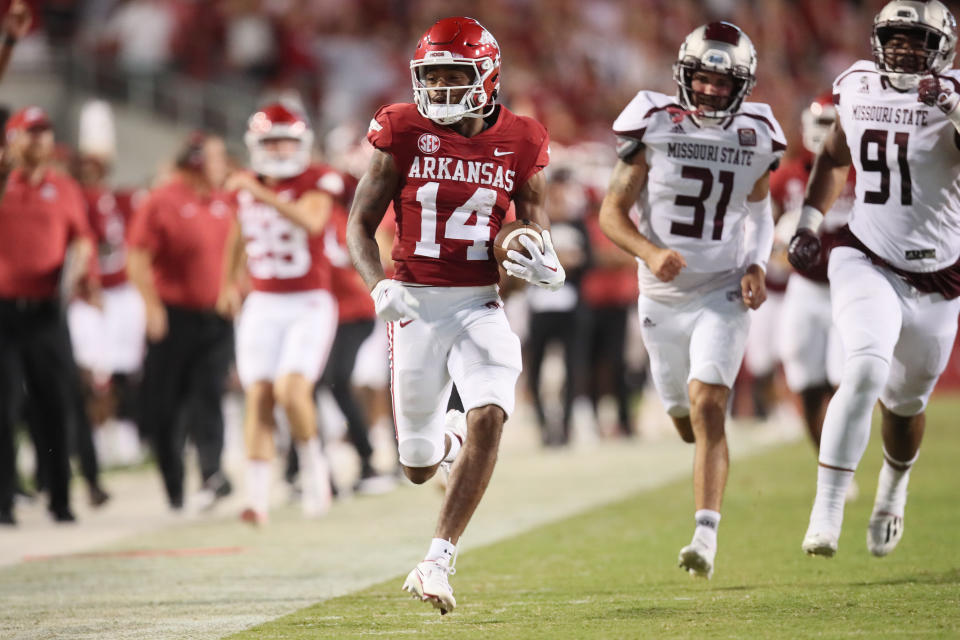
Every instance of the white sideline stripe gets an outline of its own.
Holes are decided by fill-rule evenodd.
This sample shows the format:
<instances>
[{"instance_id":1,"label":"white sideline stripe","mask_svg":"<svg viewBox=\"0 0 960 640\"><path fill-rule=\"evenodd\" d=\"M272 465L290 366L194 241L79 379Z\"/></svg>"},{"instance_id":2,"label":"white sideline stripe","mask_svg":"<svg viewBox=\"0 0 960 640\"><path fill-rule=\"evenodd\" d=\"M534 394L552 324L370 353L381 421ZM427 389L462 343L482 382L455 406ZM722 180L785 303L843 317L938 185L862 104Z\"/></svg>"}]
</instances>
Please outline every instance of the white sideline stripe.
<instances>
[{"instance_id":1,"label":"white sideline stripe","mask_svg":"<svg viewBox=\"0 0 960 640\"><path fill-rule=\"evenodd\" d=\"M436 486L406 487L393 493L340 502L324 520L303 522L296 507L282 507L273 513L270 526L258 531L235 522L237 508L219 513L229 515L218 520L177 519L163 513L159 482L153 472L127 478L122 486L110 483L118 498L115 510L89 516L78 526L54 527L40 514L23 518L16 533L0 532L0 548L32 538L54 535L66 551L105 550L102 535L86 535L92 529L130 518L130 514L115 512L131 501L121 496L136 483L141 513L159 509L161 514L105 549L130 549L241 546L250 549L239 555L184 558L61 559L18 564L0 569L0 638L148 639L182 637L214 640L322 601L359 590L397 576L397 599L406 597L400 591L401 578L425 553L442 496ZM460 546L464 552L688 476L693 449L674 436L658 442L608 441L564 451L543 452L533 441L533 422L518 416L510 421L493 481ZM731 456L739 459L801 436L797 426L740 428L730 425ZM469 574L458 575L456 580L469 580ZM75 539L88 539L85 548Z\"/></svg>"}]
</instances>

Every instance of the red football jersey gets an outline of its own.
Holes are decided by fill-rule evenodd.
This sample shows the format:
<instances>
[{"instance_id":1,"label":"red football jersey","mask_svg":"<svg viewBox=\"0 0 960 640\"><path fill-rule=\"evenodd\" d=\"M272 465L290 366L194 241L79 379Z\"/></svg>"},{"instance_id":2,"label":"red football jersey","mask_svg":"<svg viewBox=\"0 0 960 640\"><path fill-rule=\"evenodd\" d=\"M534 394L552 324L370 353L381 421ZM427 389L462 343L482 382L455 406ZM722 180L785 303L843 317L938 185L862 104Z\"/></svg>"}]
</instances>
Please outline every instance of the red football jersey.
<instances>
[{"instance_id":1,"label":"red football jersey","mask_svg":"<svg viewBox=\"0 0 960 640\"><path fill-rule=\"evenodd\" d=\"M771 198L779 205L785 213L799 211L802 206L812 166L812 155L805 154L781 165L779 169L771 174L770 187ZM851 167L845 187L832 208L826 215L819 231L822 250L817 264L801 273L805 277L823 283L827 282L827 263L830 251L836 242L838 230L846 223L855 198L855 172Z\"/></svg>"},{"instance_id":2,"label":"red football jersey","mask_svg":"<svg viewBox=\"0 0 960 640\"><path fill-rule=\"evenodd\" d=\"M512 200L528 179L547 165L549 160L549 139L545 128L534 119L518 116L500 105L494 124L471 138L464 137L451 128L439 125L420 115L414 104L393 104L381 108L371 122L367 137L374 147L392 156L402 177L393 201L397 225L397 239L392 256L396 266L395 279L418 284L440 286L477 286L498 283L499 273L490 244L502 225Z\"/></svg>"},{"instance_id":3,"label":"red football jersey","mask_svg":"<svg viewBox=\"0 0 960 640\"><path fill-rule=\"evenodd\" d=\"M102 286L107 288L116 286L127 282L126 263L127 259L126 236L128 226L137 202L148 193L144 190L112 192L101 185L83 188L90 225L96 239L98 260Z\"/></svg>"},{"instance_id":4,"label":"red football jersey","mask_svg":"<svg viewBox=\"0 0 960 640\"><path fill-rule=\"evenodd\" d=\"M330 288L330 266L324 254L324 233L312 234L282 215L271 206L255 200L249 192L242 190L237 195L237 213L246 245L247 265L254 290L280 293L305 291ZM272 188L281 200L296 201L309 191L322 191L330 194L335 200L344 197L346 185L342 176L332 169L319 165L312 165L300 175L282 180Z\"/></svg>"}]
</instances>

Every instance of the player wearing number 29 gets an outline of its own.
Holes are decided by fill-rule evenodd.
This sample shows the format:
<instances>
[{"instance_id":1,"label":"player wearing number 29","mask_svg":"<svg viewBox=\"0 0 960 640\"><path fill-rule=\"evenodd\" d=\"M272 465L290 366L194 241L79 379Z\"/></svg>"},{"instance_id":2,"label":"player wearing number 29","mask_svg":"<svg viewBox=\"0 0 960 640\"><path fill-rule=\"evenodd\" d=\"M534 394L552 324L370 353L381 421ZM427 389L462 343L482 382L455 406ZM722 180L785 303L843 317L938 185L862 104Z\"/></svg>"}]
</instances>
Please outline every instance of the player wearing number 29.
<instances>
[{"instance_id":1,"label":"player wearing number 29","mask_svg":"<svg viewBox=\"0 0 960 640\"><path fill-rule=\"evenodd\" d=\"M380 109L371 122L368 137L376 151L358 187L348 222L347 243L355 266L370 289L379 316L389 323L392 398L395 412L400 462L408 478L419 485L431 477L442 463L453 463L434 538L424 561L411 571L402 588L446 613L456 606L449 580L457 542L485 491L493 470L503 424L514 408L514 387L521 368L520 342L509 326L496 287L500 275L490 247L512 200L518 216L549 227L544 207L545 179L542 171L548 162L548 136L542 125L496 104L500 80L500 50L494 37L472 18L456 17L439 20L420 38L411 66L415 104L393 104ZM504 265L510 273L550 289L560 288L565 276L546 230L543 253L528 238L530 257L512 251ZM385 279L374 234L391 200L396 213L397 239L393 253L396 269L394 279ZM457 385L466 413L444 413L452 382Z\"/></svg>"},{"instance_id":2,"label":"player wearing number 29","mask_svg":"<svg viewBox=\"0 0 960 640\"><path fill-rule=\"evenodd\" d=\"M809 554L829 557L836 553L843 515L844 495L867 444L873 407L880 399L884 456L873 512L867 527L867 547L877 557L891 552L902 537L907 483L923 435L925 406L952 350L960 307L960 121L960 72L951 68L957 41L955 19L939 1L896 1L888 3L875 17L872 40L874 62L859 61L835 79L832 92L839 116L815 160L799 225L788 251L791 262L800 269L815 261L820 250L816 229L842 187L851 164L856 168L856 197L847 227L830 254L828 268L833 317L843 345L845 359L839 387L828 406L821 436L817 493L802 548Z\"/></svg>"},{"instance_id":3,"label":"player wearing number 29","mask_svg":"<svg viewBox=\"0 0 960 640\"><path fill-rule=\"evenodd\" d=\"M238 283L243 275L243 251L253 290L244 301L237 325L237 370L246 395L245 431L248 460L246 474L247 506L241 517L256 525L267 520L272 461L274 457L274 405L281 407L287 417L302 470L302 505L305 516L323 515L332 501L328 469L319 445L313 389L326 361L336 331L337 309L330 288L330 266L324 254L323 230L334 206L334 198L344 192L343 178L333 170L310 163L313 134L304 117L292 109L277 103L265 106L251 116L246 137L252 172L238 172L228 178L226 187L237 192L237 219L229 237L223 284L218 307L231 316L239 305Z\"/></svg>"},{"instance_id":4,"label":"player wearing number 29","mask_svg":"<svg viewBox=\"0 0 960 640\"><path fill-rule=\"evenodd\" d=\"M639 310L642 336L650 356L652 377L658 393L683 440L695 444L694 479L696 529L691 543L680 551L679 565L693 575L710 577L714 567L721 502L729 465L724 426L728 395L743 358L749 325L748 309L757 309L765 300L764 274L773 244L774 225L768 195L770 170L776 167L785 148L784 134L766 104L744 102L756 82L757 57L751 41L736 25L716 21L698 28L685 38L673 70L679 93L675 97L641 90L614 123L619 158L600 212L600 227L615 243L638 258L640 287ZM628 212L636 203L640 224L632 223Z\"/></svg>"}]
</instances>

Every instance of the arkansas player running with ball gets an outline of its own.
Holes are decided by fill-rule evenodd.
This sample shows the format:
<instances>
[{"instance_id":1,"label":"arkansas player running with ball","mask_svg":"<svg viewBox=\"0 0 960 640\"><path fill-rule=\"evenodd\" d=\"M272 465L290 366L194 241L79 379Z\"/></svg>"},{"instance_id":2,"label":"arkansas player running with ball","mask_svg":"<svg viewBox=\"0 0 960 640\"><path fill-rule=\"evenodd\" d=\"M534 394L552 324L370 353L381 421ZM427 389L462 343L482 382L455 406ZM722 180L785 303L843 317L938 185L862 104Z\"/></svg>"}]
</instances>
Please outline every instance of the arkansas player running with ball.
<instances>
[{"instance_id":1,"label":"arkansas player running with ball","mask_svg":"<svg viewBox=\"0 0 960 640\"><path fill-rule=\"evenodd\" d=\"M252 171L233 174L227 181L228 189L237 190L238 218L228 239L224 282L218 306L222 313L233 315L239 306L244 247L253 291L245 299L237 326L237 370L246 395L245 433L248 458L246 477L247 506L241 517L255 525L267 521L271 464L274 457L275 404L280 406L287 417L301 468L303 513L308 516L322 515L330 507L331 493L328 468L320 447L313 390L327 358L336 331L337 315L335 300L330 292L330 265L324 255L323 229L332 211L333 197L324 182L331 180L338 189L343 187L340 176L323 167L309 164L313 135L304 117L280 104L270 104L251 116L246 137Z\"/></svg>"},{"instance_id":2,"label":"arkansas player running with ball","mask_svg":"<svg viewBox=\"0 0 960 640\"><path fill-rule=\"evenodd\" d=\"M602 229L616 244L638 258L640 289L639 307L642 337L649 353L653 382L683 441L695 443L694 482L696 529L691 543L680 550L679 566L693 575L709 578L713 574L721 503L728 473L728 455L724 426L728 396L742 361L750 320L747 309L757 309L765 300L764 274L773 244L774 226L768 197L769 171L777 165L785 147L784 135L767 104L743 102L756 82L757 55L749 38L735 25L717 21L700 27L686 37L673 69L679 92L675 97L641 90L614 123L619 159L598 218ZM628 216L635 203L640 210L639 229Z\"/></svg>"},{"instance_id":3,"label":"arkansas player running with ball","mask_svg":"<svg viewBox=\"0 0 960 640\"><path fill-rule=\"evenodd\" d=\"M544 127L532 119L517 116L496 103L500 77L500 50L493 36L472 18L454 17L437 21L419 41L411 66L415 104L392 104L377 111L367 134L376 151L357 190L348 223L347 242L354 264L371 291L378 315L389 323L392 392L400 462L407 477L417 485L427 481L443 463L453 463L434 538L424 559L410 572L402 588L447 614L457 606L449 582L458 541L487 487L495 464L502 427L514 406L514 387L521 368L520 343L507 321L498 292L499 271L490 245L512 200L519 218L531 219L546 228L544 167L548 164L548 137ZM511 273L551 290L561 287L565 277L547 231L543 231L544 253L527 239L531 258L512 251L504 265ZM385 279L374 234L391 200L397 215L397 240L393 253L396 271L393 279ZM466 413L444 413L452 382L457 385Z\"/></svg>"},{"instance_id":4,"label":"arkansas player running with ball","mask_svg":"<svg viewBox=\"0 0 960 640\"><path fill-rule=\"evenodd\" d=\"M790 244L789 259L800 270L811 265L821 251L816 229L845 183L851 164L856 170L856 197L847 226L830 254L828 270L833 318L844 348L844 366L839 386L828 407L822 429L816 497L802 547L807 554L826 557L836 554L843 516L844 495L868 443L873 408L880 399L884 458L866 538L868 550L877 557L891 553L901 538L909 475L923 437L927 402L948 361L956 333L960 295L960 72L952 68L957 41L955 18L941 2L893 0L876 15L871 39L874 61L858 61L834 80L833 93L839 117L815 160L797 233Z\"/></svg>"}]
</instances>

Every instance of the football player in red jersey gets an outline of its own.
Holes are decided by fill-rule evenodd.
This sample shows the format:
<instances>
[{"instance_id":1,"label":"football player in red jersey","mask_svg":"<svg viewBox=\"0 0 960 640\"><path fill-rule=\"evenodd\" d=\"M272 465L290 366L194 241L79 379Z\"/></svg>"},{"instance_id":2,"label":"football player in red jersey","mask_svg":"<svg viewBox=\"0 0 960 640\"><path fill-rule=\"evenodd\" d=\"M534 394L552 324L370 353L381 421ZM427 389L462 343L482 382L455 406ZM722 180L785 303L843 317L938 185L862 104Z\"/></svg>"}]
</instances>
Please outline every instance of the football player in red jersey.
<instances>
[{"instance_id":1,"label":"football player in red jersey","mask_svg":"<svg viewBox=\"0 0 960 640\"><path fill-rule=\"evenodd\" d=\"M333 207L333 194L342 190L342 178L329 168L311 164L312 132L305 118L293 109L275 102L252 114L245 139L253 172L237 172L227 180L227 189L237 192L237 219L228 238L223 282L217 308L231 317L240 309L240 280L249 274L253 291L244 299L237 326L237 369L246 394L245 432L248 458L246 484L248 504L241 519L256 525L267 521L271 464L274 457L274 405L279 405L287 416L302 472L302 505L305 516L323 516L331 504L330 474L317 437L317 423L313 389L327 359L337 326L337 306L330 290L330 265L324 255L324 230Z\"/></svg>"},{"instance_id":2,"label":"football player in red jersey","mask_svg":"<svg viewBox=\"0 0 960 640\"><path fill-rule=\"evenodd\" d=\"M371 292L378 315L389 323L392 392L400 462L408 478L418 485L428 480L443 463L453 463L435 533L425 559L410 572L402 588L448 614L456 604L449 581L457 543L480 500L492 474L504 421L514 409L514 387L521 368L520 343L507 321L498 292L499 271L490 246L512 200L518 216L549 227L544 205L545 181L543 170L548 162L548 135L542 125L529 118L517 116L496 102L500 78L500 50L494 37L473 18L455 17L439 20L420 38L411 66L415 103L383 106L371 122L367 137L376 150L358 188L348 221L347 242L354 264ZM560 288L565 277L547 230L543 232L543 252L527 238L529 257L512 251L503 265L509 273L549 289ZM392 255L396 269L393 279L386 279L374 234L392 200L397 222L397 240ZM466 414L444 411L452 383L460 393Z\"/></svg>"}]
</instances>

